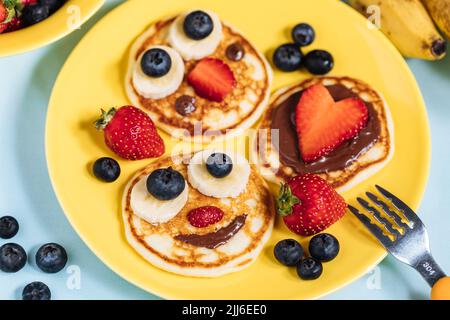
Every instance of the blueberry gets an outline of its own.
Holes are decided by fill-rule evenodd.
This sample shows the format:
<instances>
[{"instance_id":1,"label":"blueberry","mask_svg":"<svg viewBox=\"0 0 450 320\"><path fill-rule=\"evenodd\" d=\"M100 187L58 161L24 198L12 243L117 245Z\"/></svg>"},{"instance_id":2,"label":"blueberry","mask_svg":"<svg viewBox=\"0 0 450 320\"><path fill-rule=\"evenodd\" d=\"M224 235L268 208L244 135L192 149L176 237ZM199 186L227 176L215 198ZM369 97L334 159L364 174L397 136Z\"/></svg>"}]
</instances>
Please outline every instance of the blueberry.
<instances>
[{"instance_id":1,"label":"blueberry","mask_svg":"<svg viewBox=\"0 0 450 320\"><path fill-rule=\"evenodd\" d=\"M118 179L119 175L120 175L121 171L120 167L117 161L111 158L106 157L102 157L95 161L94 165L93 166L93 172L96 177L101 180L107 182L112 182Z\"/></svg>"},{"instance_id":2,"label":"blueberry","mask_svg":"<svg viewBox=\"0 0 450 320\"><path fill-rule=\"evenodd\" d=\"M309 252L312 257L318 260L323 262L327 262L332 260L338 255L340 247L338 240L333 236L327 233L323 233L315 236L310 240L309 247Z\"/></svg>"},{"instance_id":3,"label":"blueberry","mask_svg":"<svg viewBox=\"0 0 450 320\"><path fill-rule=\"evenodd\" d=\"M303 249L301 245L297 241L293 239L286 239L278 242L274 248L274 254L277 260L282 264L288 266L295 266L300 260L303 256Z\"/></svg>"},{"instance_id":4,"label":"blueberry","mask_svg":"<svg viewBox=\"0 0 450 320\"><path fill-rule=\"evenodd\" d=\"M294 44L284 44L277 48L274 53L273 57L273 61L276 67L283 71L291 72L299 69L301 65L303 56L301 50Z\"/></svg>"},{"instance_id":5,"label":"blueberry","mask_svg":"<svg viewBox=\"0 0 450 320\"><path fill-rule=\"evenodd\" d=\"M58 10L66 1L64 0L39 0L39 4L43 5L48 7L49 9L50 14L51 14Z\"/></svg>"},{"instance_id":6,"label":"blueberry","mask_svg":"<svg viewBox=\"0 0 450 320\"><path fill-rule=\"evenodd\" d=\"M25 265L27 261L27 255L24 249L20 245L13 243L9 243L0 247L0 270L4 272L13 273L17 272L22 269Z\"/></svg>"},{"instance_id":7,"label":"blueberry","mask_svg":"<svg viewBox=\"0 0 450 320\"><path fill-rule=\"evenodd\" d=\"M161 77L165 75L170 71L172 63L170 55L164 50L159 48L153 48L146 51L142 57L141 62L141 66L142 70L147 76L157 78Z\"/></svg>"},{"instance_id":8,"label":"blueberry","mask_svg":"<svg viewBox=\"0 0 450 320\"><path fill-rule=\"evenodd\" d=\"M43 271L47 273L56 273L60 271L64 268L66 264L68 259L66 251L61 245L54 243L45 244L39 248L36 254L36 263L39 268Z\"/></svg>"},{"instance_id":9,"label":"blueberry","mask_svg":"<svg viewBox=\"0 0 450 320\"><path fill-rule=\"evenodd\" d=\"M45 19L50 15L49 7L45 5L38 3L39 4L35 4L27 6L23 9L22 16L22 20L24 24L24 25L29 26L37 23L40 22Z\"/></svg>"},{"instance_id":10,"label":"blueberry","mask_svg":"<svg viewBox=\"0 0 450 320\"><path fill-rule=\"evenodd\" d=\"M324 50L313 50L307 54L304 58L304 65L307 70L311 73L315 75L323 75L331 71L334 66L334 60L332 55L328 52Z\"/></svg>"},{"instance_id":11,"label":"blueberry","mask_svg":"<svg viewBox=\"0 0 450 320\"><path fill-rule=\"evenodd\" d=\"M210 35L214 27L212 19L208 14L202 11L193 11L187 15L184 21L183 26L184 31L186 35L190 38L194 40L200 40L205 38Z\"/></svg>"},{"instance_id":12,"label":"blueberry","mask_svg":"<svg viewBox=\"0 0 450 320\"><path fill-rule=\"evenodd\" d=\"M0 218L0 238L5 239L9 239L13 237L17 234L19 229L19 225L17 221L14 217L9 216L5 216Z\"/></svg>"},{"instance_id":13,"label":"blueberry","mask_svg":"<svg viewBox=\"0 0 450 320\"><path fill-rule=\"evenodd\" d=\"M23 289L22 295L22 299L25 300L50 300L51 298L51 292L48 286L41 282L37 281L29 284Z\"/></svg>"},{"instance_id":14,"label":"blueberry","mask_svg":"<svg viewBox=\"0 0 450 320\"><path fill-rule=\"evenodd\" d=\"M165 169L158 169L152 172L147 179L146 183L148 192L156 198L160 200L171 200L176 198L182 193L185 188L185 180L183 176L178 172L169 167Z\"/></svg>"},{"instance_id":15,"label":"blueberry","mask_svg":"<svg viewBox=\"0 0 450 320\"><path fill-rule=\"evenodd\" d=\"M295 26L292 30L292 36L294 43L295 43L300 46L305 46L309 45L314 41L315 37L315 32L314 30L309 24L305 23L300 23Z\"/></svg>"},{"instance_id":16,"label":"blueberry","mask_svg":"<svg viewBox=\"0 0 450 320\"><path fill-rule=\"evenodd\" d=\"M321 262L313 258L307 257L309 258L302 259L297 265L297 273L300 278L304 280L313 280L318 278L321 276L323 269Z\"/></svg>"},{"instance_id":17,"label":"blueberry","mask_svg":"<svg viewBox=\"0 0 450 320\"><path fill-rule=\"evenodd\" d=\"M222 178L228 176L231 172L233 168L232 160L231 159L228 155L221 153L213 153L207 158L206 163L206 168L209 173L213 176L217 178Z\"/></svg>"}]
</instances>

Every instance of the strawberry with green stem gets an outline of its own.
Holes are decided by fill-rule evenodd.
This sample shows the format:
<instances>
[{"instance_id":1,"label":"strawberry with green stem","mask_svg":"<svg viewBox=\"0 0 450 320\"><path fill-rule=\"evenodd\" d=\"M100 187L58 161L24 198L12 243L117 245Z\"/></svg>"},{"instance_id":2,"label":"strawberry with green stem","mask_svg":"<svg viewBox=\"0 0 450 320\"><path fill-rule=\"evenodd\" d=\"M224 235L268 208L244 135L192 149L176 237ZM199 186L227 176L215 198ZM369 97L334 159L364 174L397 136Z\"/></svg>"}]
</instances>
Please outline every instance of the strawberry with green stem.
<instances>
[{"instance_id":1,"label":"strawberry with green stem","mask_svg":"<svg viewBox=\"0 0 450 320\"><path fill-rule=\"evenodd\" d=\"M317 175L309 174L303 174L293 178L287 183L281 185L280 192L277 201L277 212L282 216L285 223L288 228L295 233L305 236L309 236L321 232L329 227L345 215L347 205L343 198L323 179Z\"/></svg>"},{"instance_id":2,"label":"strawberry with green stem","mask_svg":"<svg viewBox=\"0 0 450 320\"><path fill-rule=\"evenodd\" d=\"M103 110L100 117L95 123L97 130L103 130L105 143L113 152L124 159L135 160L158 157L162 155L165 151L164 141L158 133L152 119L144 112L133 106L124 106L118 109L112 108L107 112Z\"/></svg>"}]
</instances>

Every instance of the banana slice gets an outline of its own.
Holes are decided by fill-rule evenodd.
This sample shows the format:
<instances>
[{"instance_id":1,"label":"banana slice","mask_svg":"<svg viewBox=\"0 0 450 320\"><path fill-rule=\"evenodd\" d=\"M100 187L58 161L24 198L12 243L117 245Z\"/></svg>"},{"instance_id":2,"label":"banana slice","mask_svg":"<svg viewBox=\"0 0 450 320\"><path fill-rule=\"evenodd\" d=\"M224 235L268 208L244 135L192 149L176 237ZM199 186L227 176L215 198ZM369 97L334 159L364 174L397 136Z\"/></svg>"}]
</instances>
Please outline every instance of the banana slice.
<instances>
[{"instance_id":1,"label":"banana slice","mask_svg":"<svg viewBox=\"0 0 450 320\"><path fill-rule=\"evenodd\" d=\"M185 205L188 199L188 184L185 185L185 188L181 194L176 198L172 200L162 201L157 199L150 194L147 189L146 182L148 176L144 176L133 188L131 194L131 199L130 201L133 212L139 217L152 224L157 224L166 222L176 216Z\"/></svg>"},{"instance_id":2,"label":"banana slice","mask_svg":"<svg viewBox=\"0 0 450 320\"><path fill-rule=\"evenodd\" d=\"M142 57L145 52L142 53L134 67L133 78L133 83L135 88L139 94L148 99L161 99L175 92L179 87L183 81L185 68L184 63L179 53L175 50L167 46L153 46L146 49L158 48L165 50L169 55L172 62L170 71L165 75L161 77L149 77L142 71L140 60L141 62Z\"/></svg>"},{"instance_id":3,"label":"banana slice","mask_svg":"<svg viewBox=\"0 0 450 320\"><path fill-rule=\"evenodd\" d=\"M196 153L191 159L187 169L189 183L200 192L204 195L219 198L236 197L245 191L249 179L250 171L250 166L246 158L240 155L222 151L212 150L206 150ZM217 178L211 175L206 168L206 162L209 156L216 152L226 153L232 160L233 168L230 174L223 178Z\"/></svg>"},{"instance_id":4,"label":"banana slice","mask_svg":"<svg viewBox=\"0 0 450 320\"><path fill-rule=\"evenodd\" d=\"M185 33L183 28L184 20L187 15L196 10L192 10L183 14L180 14L171 25L168 32L168 40L171 46L178 51L185 60L198 60L214 53L222 38L222 24L217 14L206 10L202 10L210 16L214 24L213 30L209 36L201 40L195 40L188 37Z\"/></svg>"}]
</instances>

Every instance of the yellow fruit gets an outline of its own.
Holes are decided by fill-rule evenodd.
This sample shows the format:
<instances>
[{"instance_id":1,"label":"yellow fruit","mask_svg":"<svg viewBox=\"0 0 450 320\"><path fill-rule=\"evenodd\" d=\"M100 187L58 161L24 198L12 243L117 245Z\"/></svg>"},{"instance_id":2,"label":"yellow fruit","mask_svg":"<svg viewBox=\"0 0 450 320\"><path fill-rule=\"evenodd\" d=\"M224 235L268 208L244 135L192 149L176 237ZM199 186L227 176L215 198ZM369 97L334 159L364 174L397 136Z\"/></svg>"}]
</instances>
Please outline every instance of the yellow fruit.
<instances>
[{"instance_id":1,"label":"yellow fruit","mask_svg":"<svg viewBox=\"0 0 450 320\"><path fill-rule=\"evenodd\" d=\"M450 39L450 1L446 0L421 0L427 8L430 14L437 25L444 34Z\"/></svg>"},{"instance_id":2,"label":"yellow fruit","mask_svg":"<svg viewBox=\"0 0 450 320\"><path fill-rule=\"evenodd\" d=\"M418 0L349 0L350 5L366 16L373 22L379 22L381 31L385 34L405 57L417 58L429 60L435 60L443 58L446 53L446 42L439 33L435 27L433 22L423 4Z\"/></svg>"}]
</instances>

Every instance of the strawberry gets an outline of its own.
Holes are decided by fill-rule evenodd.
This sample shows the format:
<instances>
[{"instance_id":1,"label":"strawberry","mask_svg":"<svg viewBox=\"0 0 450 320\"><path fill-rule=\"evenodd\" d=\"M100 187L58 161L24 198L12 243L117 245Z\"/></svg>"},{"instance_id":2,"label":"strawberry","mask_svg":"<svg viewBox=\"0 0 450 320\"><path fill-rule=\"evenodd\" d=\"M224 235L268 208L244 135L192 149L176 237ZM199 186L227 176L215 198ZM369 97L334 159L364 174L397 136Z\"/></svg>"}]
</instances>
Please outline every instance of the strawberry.
<instances>
[{"instance_id":1,"label":"strawberry","mask_svg":"<svg viewBox=\"0 0 450 320\"><path fill-rule=\"evenodd\" d=\"M205 58L198 62L189 74L187 79L189 84L193 87L197 95L208 100L216 102L221 102L232 91L236 84L236 80L232 71L228 65L220 59L210 58Z\"/></svg>"},{"instance_id":2,"label":"strawberry","mask_svg":"<svg viewBox=\"0 0 450 320\"><path fill-rule=\"evenodd\" d=\"M295 233L305 236L313 235L326 229L343 217L346 211L347 205L343 198L323 179L317 175L309 174L304 174L293 178L286 184L282 184L280 190L277 200L277 212L282 215L285 223L288 228Z\"/></svg>"},{"instance_id":3,"label":"strawberry","mask_svg":"<svg viewBox=\"0 0 450 320\"><path fill-rule=\"evenodd\" d=\"M349 98L336 103L326 87L320 84L312 86L304 91L296 108L295 119L300 151L303 159L306 162L314 161L328 154L345 141L357 136L361 130L366 126L368 119L368 111L364 102L358 98Z\"/></svg>"},{"instance_id":4,"label":"strawberry","mask_svg":"<svg viewBox=\"0 0 450 320\"><path fill-rule=\"evenodd\" d=\"M103 110L100 118L95 123L96 128L104 131L104 138L107 146L120 157L131 160L137 160L161 156L165 151L164 142L158 133L152 119L145 113L139 109L133 106L123 106L117 110L113 108L106 112Z\"/></svg>"},{"instance_id":5,"label":"strawberry","mask_svg":"<svg viewBox=\"0 0 450 320\"><path fill-rule=\"evenodd\" d=\"M204 206L192 210L189 212L187 217L191 225L195 227L200 228L206 227L209 225L214 224L218 222L223 218L224 212L220 208L213 206Z\"/></svg>"},{"instance_id":6,"label":"strawberry","mask_svg":"<svg viewBox=\"0 0 450 320\"><path fill-rule=\"evenodd\" d=\"M16 6L18 5L17 0L0 0L0 33L7 31L9 23L10 23L13 18L15 18L16 14Z\"/></svg>"},{"instance_id":7,"label":"strawberry","mask_svg":"<svg viewBox=\"0 0 450 320\"><path fill-rule=\"evenodd\" d=\"M22 28L22 22L18 17L14 17L6 26L7 26L6 32L10 32L18 30Z\"/></svg>"},{"instance_id":8,"label":"strawberry","mask_svg":"<svg viewBox=\"0 0 450 320\"><path fill-rule=\"evenodd\" d=\"M38 2L38 0L20 0L20 1L23 7L24 6L31 5L39 3Z\"/></svg>"}]
</instances>

